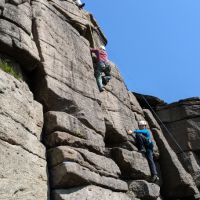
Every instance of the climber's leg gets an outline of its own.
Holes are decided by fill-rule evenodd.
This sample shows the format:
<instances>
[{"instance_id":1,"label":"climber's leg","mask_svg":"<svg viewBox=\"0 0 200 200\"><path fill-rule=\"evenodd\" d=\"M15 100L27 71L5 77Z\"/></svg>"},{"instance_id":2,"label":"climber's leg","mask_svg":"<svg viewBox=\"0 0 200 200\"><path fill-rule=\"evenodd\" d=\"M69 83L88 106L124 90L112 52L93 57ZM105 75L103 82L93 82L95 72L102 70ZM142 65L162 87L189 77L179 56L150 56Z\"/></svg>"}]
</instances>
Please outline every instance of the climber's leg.
<instances>
[{"instance_id":1,"label":"climber's leg","mask_svg":"<svg viewBox=\"0 0 200 200\"><path fill-rule=\"evenodd\" d=\"M157 171L153 157L153 148L149 147L151 148L147 148L146 151L146 155L148 162L152 177L152 182L158 182L159 180L159 178L157 174L158 174Z\"/></svg>"},{"instance_id":2,"label":"climber's leg","mask_svg":"<svg viewBox=\"0 0 200 200\"><path fill-rule=\"evenodd\" d=\"M111 75L109 70L107 70L107 67L104 72L105 74L104 78L105 84L103 85L105 85L110 81L111 77Z\"/></svg>"},{"instance_id":3,"label":"climber's leg","mask_svg":"<svg viewBox=\"0 0 200 200\"><path fill-rule=\"evenodd\" d=\"M96 74L94 75L96 75L96 79L98 87L100 91L100 92L104 91L102 80L102 73L104 65L104 63L103 62L99 62L97 66Z\"/></svg>"},{"instance_id":4,"label":"climber's leg","mask_svg":"<svg viewBox=\"0 0 200 200\"><path fill-rule=\"evenodd\" d=\"M148 148L147 147L146 154L146 155L149 165L152 176L155 175L157 175L157 171L154 160L153 159L153 153L152 149Z\"/></svg>"},{"instance_id":5,"label":"climber's leg","mask_svg":"<svg viewBox=\"0 0 200 200\"><path fill-rule=\"evenodd\" d=\"M102 76L102 79L103 85L107 85L107 84L111 78L111 76Z\"/></svg>"},{"instance_id":6,"label":"climber's leg","mask_svg":"<svg viewBox=\"0 0 200 200\"><path fill-rule=\"evenodd\" d=\"M143 135L139 134L136 134L136 140L137 146L139 151L143 153L146 151L145 148L145 137L144 139Z\"/></svg>"}]
</instances>

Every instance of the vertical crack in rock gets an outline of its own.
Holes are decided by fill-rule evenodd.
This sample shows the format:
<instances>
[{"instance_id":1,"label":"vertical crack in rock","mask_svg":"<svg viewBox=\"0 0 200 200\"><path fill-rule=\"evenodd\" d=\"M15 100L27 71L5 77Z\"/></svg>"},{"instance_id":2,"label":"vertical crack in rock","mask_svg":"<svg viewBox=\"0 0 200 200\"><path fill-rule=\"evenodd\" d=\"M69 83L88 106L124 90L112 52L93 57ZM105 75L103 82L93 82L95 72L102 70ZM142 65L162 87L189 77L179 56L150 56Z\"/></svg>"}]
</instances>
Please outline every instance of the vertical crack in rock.
<instances>
[{"instance_id":1,"label":"vertical crack in rock","mask_svg":"<svg viewBox=\"0 0 200 200\"><path fill-rule=\"evenodd\" d=\"M31 200L41 199L48 200L48 178L45 154L45 148L40 141L40 139L43 123L43 118L42 107L38 102L34 101L33 96L26 83L22 80L18 80L12 76L0 70L0 88L2 92L0 94L0 149L1 153L0 166L0 178L1 176L0 187L1 199L11 199L16 198L22 200L30 199ZM13 59L9 58L10 62Z\"/></svg>"},{"instance_id":2,"label":"vertical crack in rock","mask_svg":"<svg viewBox=\"0 0 200 200\"><path fill-rule=\"evenodd\" d=\"M38 32L36 22L36 16L34 16L34 14L33 14L32 19L32 28L31 26L33 38L34 42L35 40L36 47L37 47L40 59L41 64L44 60L42 53L42 51L40 45ZM34 13L33 10L33 3L32 5L33 0L31 0L30 4L31 2L32 14L33 12Z\"/></svg>"}]
</instances>

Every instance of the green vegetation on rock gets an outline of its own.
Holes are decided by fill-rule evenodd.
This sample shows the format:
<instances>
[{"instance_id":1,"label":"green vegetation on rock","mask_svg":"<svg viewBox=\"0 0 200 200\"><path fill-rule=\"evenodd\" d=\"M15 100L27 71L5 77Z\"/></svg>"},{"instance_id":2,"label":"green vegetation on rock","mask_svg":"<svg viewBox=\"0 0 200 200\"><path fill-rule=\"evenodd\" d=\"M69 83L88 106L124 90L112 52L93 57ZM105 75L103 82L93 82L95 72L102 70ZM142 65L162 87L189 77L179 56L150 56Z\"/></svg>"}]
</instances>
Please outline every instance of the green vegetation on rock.
<instances>
[{"instance_id":1,"label":"green vegetation on rock","mask_svg":"<svg viewBox=\"0 0 200 200\"><path fill-rule=\"evenodd\" d=\"M7 73L11 74L13 76L17 79L20 80L18 79L22 79L22 77L20 73L16 71L16 70L11 63L8 62L4 60L0 59L0 68Z\"/></svg>"}]
</instances>

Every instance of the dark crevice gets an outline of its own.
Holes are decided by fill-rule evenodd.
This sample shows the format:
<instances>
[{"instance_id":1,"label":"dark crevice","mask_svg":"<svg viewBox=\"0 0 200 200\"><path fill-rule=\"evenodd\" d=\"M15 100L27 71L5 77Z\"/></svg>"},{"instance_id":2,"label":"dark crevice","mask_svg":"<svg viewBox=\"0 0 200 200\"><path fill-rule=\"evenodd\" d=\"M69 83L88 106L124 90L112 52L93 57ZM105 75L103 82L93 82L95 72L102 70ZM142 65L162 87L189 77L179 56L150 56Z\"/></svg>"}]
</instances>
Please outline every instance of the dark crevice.
<instances>
[{"instance_id":1,"label":"dark crevice","mask_svg":"<svg viewBox=\"0 0 200 200\"><path fill-rule=\"evenodd\" d=\"M34 81L34 74L37 69L37 67L35 70L31 71L24 70L24 69L20 64L19 69L20 73L22 76L22 81L24 81L28 86L30 90L33 94L34 97L35 91L32 89L34 88L33 85L35 84ZM30 130L26 125L26 124L21 123L20 121L14 118L8 113L4 112L5 113L0 113L1 114L6 116L7 117L11 118L15 123L19 124L22 128L26 130L35 137L37 138L37 135ZM40 158L44 160L46 160L45 159L38 155L32 152L28 149L19 144L17 144L14 140L10 139L1 138L2 140L11 144L14 145L18 146L22 148L32 154L35 155ZM18 61L14 59L8 55L2 54L0 54L0 58L4 60L6 60L6 62L17 64L18 64ZM39 140L38 138L38 142L42 142Z\"/></svg>"},{"instance_id":2,"label":"dark crevice","mask_svg":"<svg viewBox=\"0 0 200 200\"><path fill-rule=\"evenodd\" d=\"M0 53L5 54L10 57L17 61L20 65L20 66L24 72L29 74L31 71L33 69L37 67L39 62L38 61L37 59L33 57L30 53L23 49L19 49L16 45L14 39L12 39L13 44L12 45L14 46L7 45L6 43L0 42L1 50L0 48ZM11 38L13 37L11 36L10 36ZM5 34L4 32L3 35Z\"/></svg>"},{"instance_id":3,"label":"dark crevice","mask_svg":"<svg viewBox=\"0 0 200 200\"><path fill-rule=\"evenodd\" d=\"M104 139L105 145L108 148L112 148L117 146L121 146L119 145L122 144L122 143L127 141L126 137L118 133L117 129L116 131L112 124L109 120L105 119L106 131Z\"/></svg>"},{"instance_id":4,"label":"dark crevice","mask_svg":"<svg viewBox=\"0 0 200 200\"><path fill-rule=\"evenodd\" d=\"M33 37L33 41L35 42L39 55L40 59L40 62L43 62L44 60L41 49L39 40L39 36L36 23L36 18L33 17L32 20L32 25L31 29ZM32 0L31 2L31 6L33 6L32 4Z\"/></svg>"},{"instance_id":5,"label":"dark crevice","mask_svg":"<svg viewBox=\"0 0 200 200\"><path fill-rule=\"evenodd\" d=\"M44 120L44 113L46 112L45 107L43 103L38 97L39 97L38 94L39 90L37 89L43 86L41 86L42 79L43 81L45 80L44 76L45 78L44 72L42 66L42 64L38 64L38 67L36 68L28 74L28 85L30 90L33 94L34 96L34 100L38 102L42 105L43 113L43 122ZM44 130L44 126L43 124L41 135L41 140L42 144L44 144L45 146L44 139L45 135Z\"/></svg>"}]
</instances>

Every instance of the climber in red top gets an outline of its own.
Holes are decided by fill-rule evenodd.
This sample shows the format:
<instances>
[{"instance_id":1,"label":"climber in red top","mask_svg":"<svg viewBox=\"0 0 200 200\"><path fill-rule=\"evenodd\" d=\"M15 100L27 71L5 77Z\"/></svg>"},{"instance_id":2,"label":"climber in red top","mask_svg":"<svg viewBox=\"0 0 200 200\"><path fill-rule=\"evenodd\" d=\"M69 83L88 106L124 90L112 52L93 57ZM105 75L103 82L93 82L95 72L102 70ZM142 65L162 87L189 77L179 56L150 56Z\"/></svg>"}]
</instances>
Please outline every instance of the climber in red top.
<instances>
[{"instance_id":1,"label":"climber in red top","mask_svg":"<svg viewBox=\"0 0 200 200\"><path fill-rule=\"evenodd\" d=\"M104 62L108 62L108 56L104 46L100 46L100 48L98 49L91 48L91 52L96 54L98 62L100 61Z\"/></svg>"},{"instance_id":2,"label":"climber in red top","mask_svg":"<svg viewBox=\"0 0 200 200\"><path fill-rule=\"evenodd\" d=\"M100 91L101 92L105 90L104 85L106 85L109 81L111 78L110 70L111 72L111 70L109 62L107 53L105 47L106 46L99 46L101 47L96 49L92 48L91 47L91 52L96 54L97 60L97 67L95 73L96 80ZM102 76L102 74L104 71L105 76Z\"/></svg>"}]
</instances>

